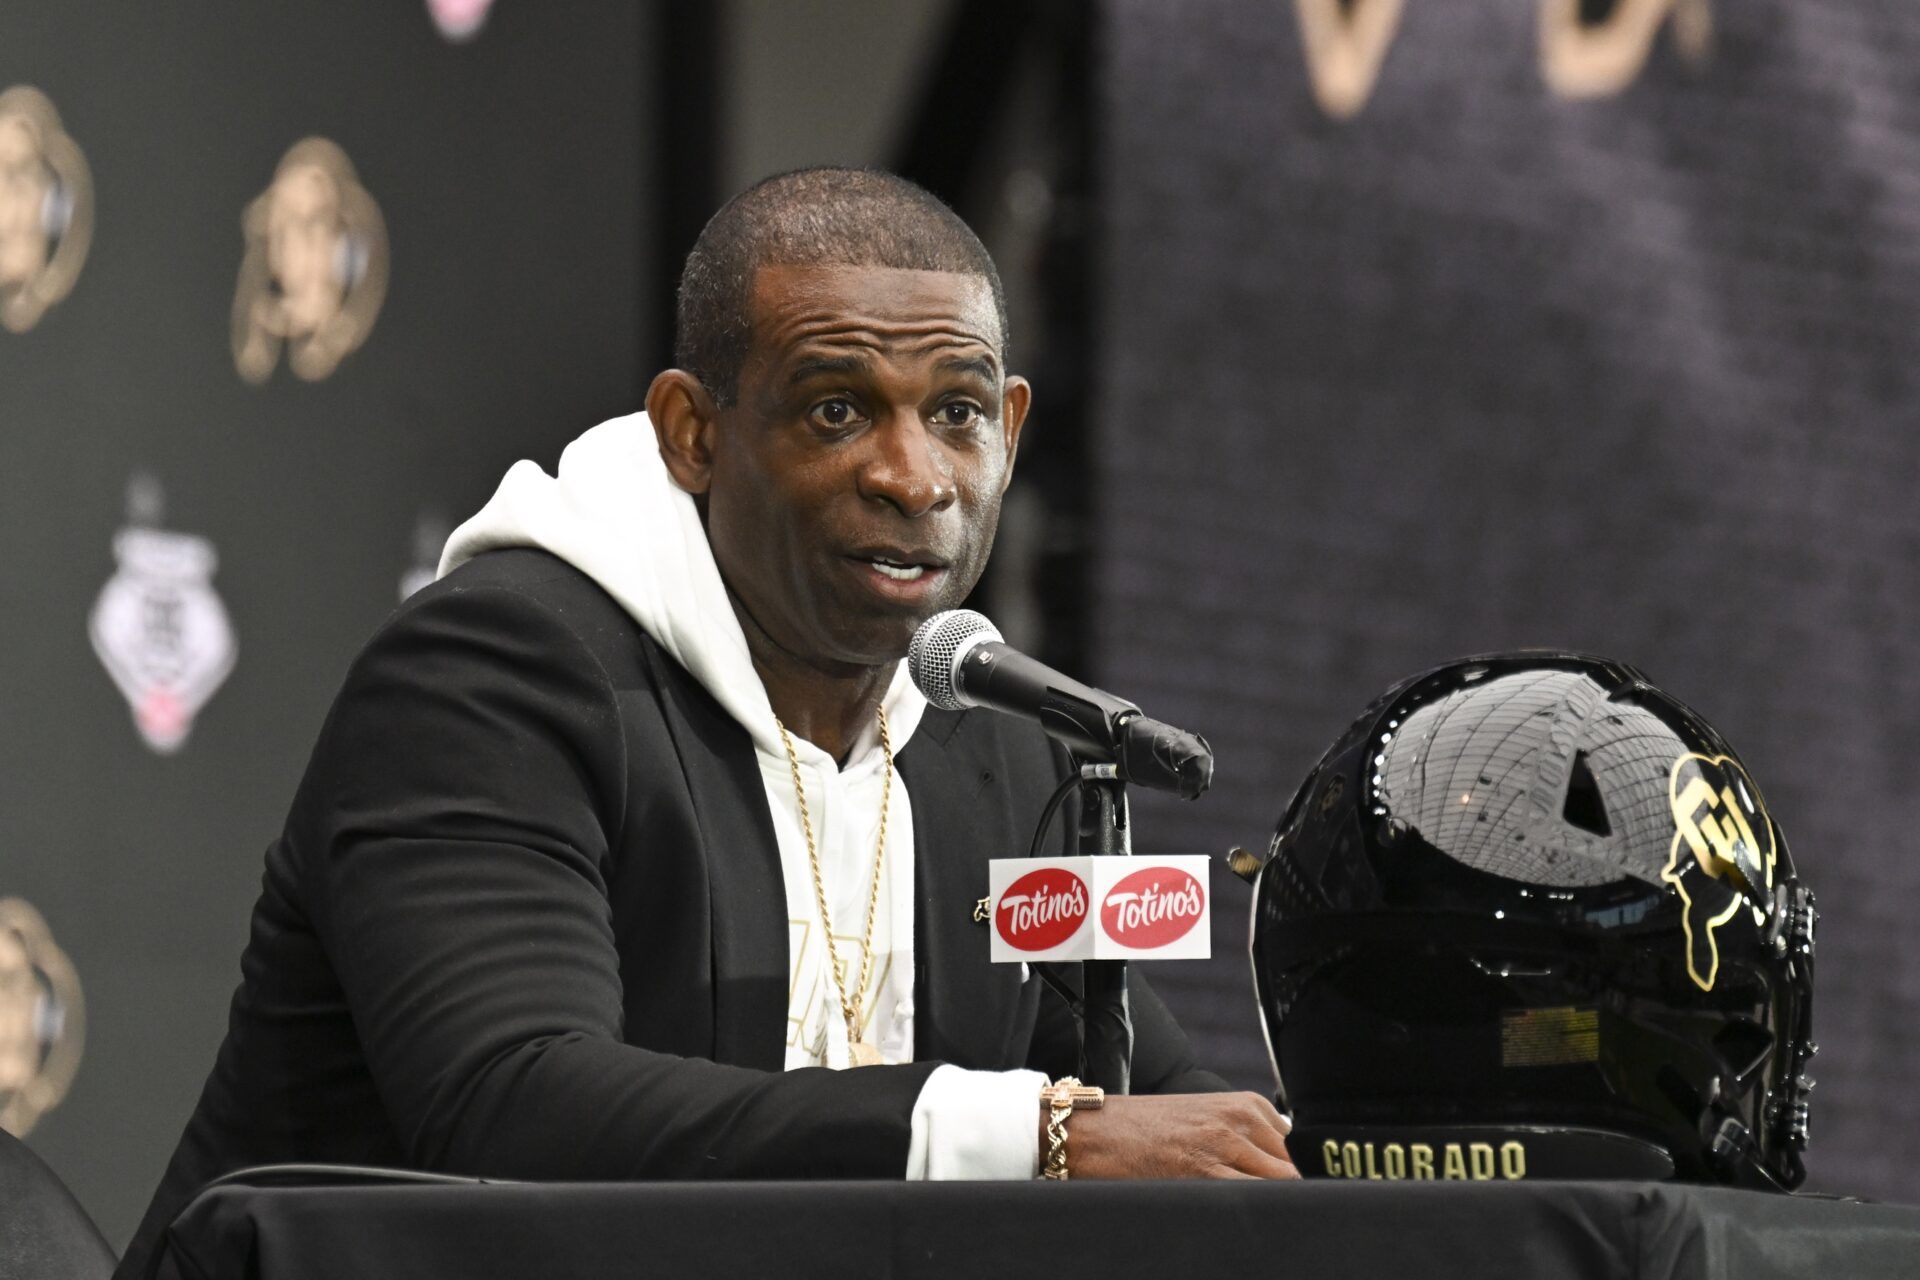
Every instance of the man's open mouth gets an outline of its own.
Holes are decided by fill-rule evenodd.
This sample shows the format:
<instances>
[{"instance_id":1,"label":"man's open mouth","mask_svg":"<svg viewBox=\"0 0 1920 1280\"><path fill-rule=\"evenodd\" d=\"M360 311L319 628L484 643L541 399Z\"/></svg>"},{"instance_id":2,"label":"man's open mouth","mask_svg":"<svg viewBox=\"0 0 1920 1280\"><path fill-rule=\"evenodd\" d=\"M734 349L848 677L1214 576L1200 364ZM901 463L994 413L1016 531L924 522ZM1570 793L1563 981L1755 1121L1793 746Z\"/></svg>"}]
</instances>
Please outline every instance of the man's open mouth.
<instances>
[{"instance_id":1,"label":"man's open mouth","mask_svg":"<svg viewBox=\"0 0 1920 1280\"><path fill-rule=\"evenodd\" d=\"M885 578L902 583L915 582L949 567L946 559L921 551L908 551L898 548L866 548L853 553L851 558L870 567Z\"/></svg>"},{"instance_id":2,"label":"man's open mouth","mask_svg":"<svg viewBox=\"0 0 1920 1280\"><path fill-rule=\"evenodd\" d=\"M916 580L925 574L929 567L925 565L901 563L878 557L870 557L867 562L884 575L897 581L911 581Z\"/></svg>"}]
</instances>

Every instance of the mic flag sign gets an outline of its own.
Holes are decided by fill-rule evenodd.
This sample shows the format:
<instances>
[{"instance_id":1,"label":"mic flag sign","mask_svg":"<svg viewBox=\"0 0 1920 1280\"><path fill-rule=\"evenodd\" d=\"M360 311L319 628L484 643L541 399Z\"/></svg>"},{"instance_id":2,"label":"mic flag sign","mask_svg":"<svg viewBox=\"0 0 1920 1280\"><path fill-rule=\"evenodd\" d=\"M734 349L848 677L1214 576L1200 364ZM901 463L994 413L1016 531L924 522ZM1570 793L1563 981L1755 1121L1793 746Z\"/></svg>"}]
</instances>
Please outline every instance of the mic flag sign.
<instances>
[{"instance_id":1,"label":"mic flag sign","mask_svg":"<svg viewBox=\"0 0 1920 1280\"><path fill-rule=\"evenodd\" d=\"M1208 858L1198 855L1154 858L1118 856L995 859L989 863L991 960L998 963L1106 959L1192 959L1210 957Z\"/></svg>"}]
</instances>

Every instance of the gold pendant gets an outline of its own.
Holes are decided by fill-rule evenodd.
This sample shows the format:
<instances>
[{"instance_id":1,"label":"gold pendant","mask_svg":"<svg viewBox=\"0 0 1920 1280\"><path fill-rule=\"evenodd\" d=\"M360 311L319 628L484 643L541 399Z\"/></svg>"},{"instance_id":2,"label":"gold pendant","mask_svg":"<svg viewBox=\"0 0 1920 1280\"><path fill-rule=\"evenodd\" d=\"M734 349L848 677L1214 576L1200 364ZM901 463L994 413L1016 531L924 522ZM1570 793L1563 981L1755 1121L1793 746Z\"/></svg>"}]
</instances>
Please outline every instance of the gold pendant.
<instances>
[{"instance_id":1,"label":"gold pendant","mask_svg":"<svg viewBox=\"0 0 1920 1280\"><path fill-rule=\"evenodd\" d=\"M863 1040L857 1040L849 1042L849 1059L851 1067L861 1067L884 1064L879 1049L871 1043Z\"/></svg>"}]
</instances>

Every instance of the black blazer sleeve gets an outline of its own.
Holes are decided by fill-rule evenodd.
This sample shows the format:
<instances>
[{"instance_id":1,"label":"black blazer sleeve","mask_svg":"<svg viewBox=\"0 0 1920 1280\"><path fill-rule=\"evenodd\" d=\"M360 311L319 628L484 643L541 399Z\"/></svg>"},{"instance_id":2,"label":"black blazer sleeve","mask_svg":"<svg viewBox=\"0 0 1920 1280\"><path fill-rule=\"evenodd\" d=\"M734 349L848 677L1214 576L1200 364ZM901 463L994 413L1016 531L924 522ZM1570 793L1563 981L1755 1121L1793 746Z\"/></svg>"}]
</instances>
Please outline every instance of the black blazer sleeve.
<instances>
[{"instance_id":1,"label":"black blazer sleeve","mask_svg":"<svg viewBox=\"0 0 1920 1280\"><path fill-rule=\"evenodd\" d=\"M764 1072L643 1050L622 1042L621 984L603 874L631 775L607 675L561 617L504 587L443 585L393 620L354 665L321 737L289 825L305 902L347 1001L375 1087L406 1154L422 1168L505 1177L589 1179L709 1177L898 1177L906 1164L912 1107L934 1063L843 1071Z\"/></svg>"}]
</instances>

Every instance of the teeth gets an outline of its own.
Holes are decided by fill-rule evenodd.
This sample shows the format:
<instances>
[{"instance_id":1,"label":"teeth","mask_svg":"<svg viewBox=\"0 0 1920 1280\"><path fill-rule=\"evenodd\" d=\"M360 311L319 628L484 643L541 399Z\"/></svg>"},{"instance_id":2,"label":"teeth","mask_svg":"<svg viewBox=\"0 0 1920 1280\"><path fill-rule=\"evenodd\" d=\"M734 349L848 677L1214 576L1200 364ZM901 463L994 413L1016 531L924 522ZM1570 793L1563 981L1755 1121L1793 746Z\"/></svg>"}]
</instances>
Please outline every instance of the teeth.
<instances>
[{"instance_id":1,"label":"teeth","mask_svg":"<svg viewBox=\"0 0 1920 1280\"><path fill-rule=\"evenodd\" d=\"M909 566L897 565L889 562L876 559L868 562L884 575L898 581L914 581L925 573L925 566Z\"/></svg>"}]
</instances>

